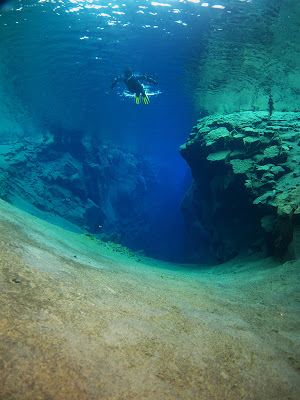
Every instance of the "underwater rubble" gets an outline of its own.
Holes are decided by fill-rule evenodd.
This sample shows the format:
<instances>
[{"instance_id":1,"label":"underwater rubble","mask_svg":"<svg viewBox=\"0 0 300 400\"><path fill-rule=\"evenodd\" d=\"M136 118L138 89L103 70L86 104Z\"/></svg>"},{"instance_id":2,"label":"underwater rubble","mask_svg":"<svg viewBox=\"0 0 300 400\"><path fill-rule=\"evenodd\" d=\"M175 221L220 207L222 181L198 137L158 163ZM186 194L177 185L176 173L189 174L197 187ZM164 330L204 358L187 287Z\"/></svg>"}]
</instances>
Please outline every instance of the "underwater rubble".
<instances>
[{"instance_id":1,"label":"underwater rubble","mask_svg":"<svg viewBox=\"0 0 300 400\"><path fill-rule=\"evenodd\" d=\"M198 238L204 229L208 236L210 249L217 262L223 262L246 250L250 252L262 251L285 260L294 259L299 256L300 234L300 113L292 112L274 112L271 116L265 112L239 112L231 114L210 116L200 119L192 131L186 143L180 147L180 153L190 166L194 180L182 203L182 209L187 230L187 253L196 253Z\"/></svg>"}]
</instances>

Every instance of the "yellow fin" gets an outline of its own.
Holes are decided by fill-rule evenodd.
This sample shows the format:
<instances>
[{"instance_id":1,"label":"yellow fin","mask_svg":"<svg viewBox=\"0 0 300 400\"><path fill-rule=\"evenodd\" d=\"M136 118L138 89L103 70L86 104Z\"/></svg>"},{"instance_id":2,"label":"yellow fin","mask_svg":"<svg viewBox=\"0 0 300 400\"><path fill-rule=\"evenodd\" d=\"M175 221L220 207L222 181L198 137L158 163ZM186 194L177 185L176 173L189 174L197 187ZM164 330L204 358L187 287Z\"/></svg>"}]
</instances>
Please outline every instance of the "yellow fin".
<instances>
[{"instance_id":1,"label":"yellow fin","mask_svg":"<svg viewBox=\"0 0 300 400\"><path fill-rule=\"evenodd\" d=\"M143 103L145 104L149 104L150 102L150 101L147 95L146 95L142 97Z\"/></svg>"}]
</instances>

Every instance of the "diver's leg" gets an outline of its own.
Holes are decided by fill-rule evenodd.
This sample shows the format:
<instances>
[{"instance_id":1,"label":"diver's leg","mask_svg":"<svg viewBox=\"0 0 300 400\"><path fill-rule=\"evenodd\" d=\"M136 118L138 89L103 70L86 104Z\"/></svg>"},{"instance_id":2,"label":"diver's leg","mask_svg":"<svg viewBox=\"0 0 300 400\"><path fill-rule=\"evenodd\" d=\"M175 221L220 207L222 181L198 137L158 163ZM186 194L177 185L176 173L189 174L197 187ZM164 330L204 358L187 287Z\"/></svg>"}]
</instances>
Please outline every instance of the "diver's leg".
<instances>
[{"instance_id":1,"label":"diver's leg","mask_svg":"<svg viewBox=\"0 0 300 400\"><path fill-rule=\"evenodd\" d=\"M135 93L135 102L136 104L140 104L140 93L138 92L139 93Z\"/></svg>"},{"instance_id":2,"label":"diver's leg","mask_svg":"<svg viewBox=\"0 0 300 400\"><path fill-rule=\"evenodd\" d=\"M149 104L150 102L149 98L145 92L144 90L142 93L142 100L144 104Z\"/></svg>"}]
</instances>

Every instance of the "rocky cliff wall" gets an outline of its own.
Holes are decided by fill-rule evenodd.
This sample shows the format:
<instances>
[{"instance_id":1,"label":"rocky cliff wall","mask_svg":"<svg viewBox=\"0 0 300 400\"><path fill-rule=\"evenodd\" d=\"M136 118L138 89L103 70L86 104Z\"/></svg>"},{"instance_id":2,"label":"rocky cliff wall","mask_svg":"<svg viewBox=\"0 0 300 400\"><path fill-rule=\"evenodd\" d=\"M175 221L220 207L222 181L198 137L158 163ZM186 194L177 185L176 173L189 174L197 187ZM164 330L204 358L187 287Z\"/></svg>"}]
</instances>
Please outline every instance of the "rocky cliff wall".
<instances>
[{"instance_id":1,"label":"rocky cliff wall","mask_svg":"<svg viewBox=\"0 0 300 400\"><path fill-rule=\"evenodd\" d=\"M242 251L264 251L269 254L286 259L299 257L300 198L300 113L286 113L276 112L271 115L263 112L242 112L233 114L212 116L201 119L193 129L187 141L180 149L181 154L190 166L194 181L182 204L182 211L185 218L187 233L187 254L194 254L194 258L201 258L201 240L206 234L211 253L217 262L226 261Z\"/></svg>"},{"instance_id":2,"label":"rocky cliff wall","mask_svg":"<svg viewBox=\"0 0 300 400\"><path fill-rule=\"evenodd\" d=\"M115 241L136 249L145 244L145 238L151 230L151 224L145 206L145 199L147 195L156 184L156 172L152 164L130 153L113 146L99 145L93 145L89 142L83 143L81 135L74 133L70 135L60 135L53 138L37 140L30 139L19 142L5 142L0 145L0 197L7 201L43 218L64 225L70 223L69 227L78 227L94 234L99 234L105 240Z\"/></svg>"}]
</instances>

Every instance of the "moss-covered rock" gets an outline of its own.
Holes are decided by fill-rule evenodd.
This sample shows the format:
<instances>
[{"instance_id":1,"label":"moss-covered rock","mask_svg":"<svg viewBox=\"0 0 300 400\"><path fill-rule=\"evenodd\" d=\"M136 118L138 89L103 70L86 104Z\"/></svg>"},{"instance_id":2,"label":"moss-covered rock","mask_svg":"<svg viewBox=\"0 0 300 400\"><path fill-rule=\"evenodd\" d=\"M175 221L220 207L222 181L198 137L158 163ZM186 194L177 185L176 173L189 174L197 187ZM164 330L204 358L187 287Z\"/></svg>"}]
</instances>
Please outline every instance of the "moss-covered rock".
<instances>
[{"instance_id":1,"label":"moss-covered rock","mask_svg":"<svg viewBox=\"0 0 300 400\"><path fill-rule=\"evenodd\" d=\"M252 160L250 159L245 159L247 160L241 159L233 159L235 160L231 160L230 163L232 166L233 172L236 174L244 174L248 171L252 169L254 164Z\"/></svg>"}]
</instances>

